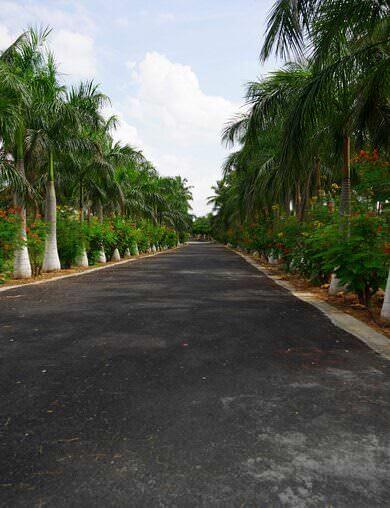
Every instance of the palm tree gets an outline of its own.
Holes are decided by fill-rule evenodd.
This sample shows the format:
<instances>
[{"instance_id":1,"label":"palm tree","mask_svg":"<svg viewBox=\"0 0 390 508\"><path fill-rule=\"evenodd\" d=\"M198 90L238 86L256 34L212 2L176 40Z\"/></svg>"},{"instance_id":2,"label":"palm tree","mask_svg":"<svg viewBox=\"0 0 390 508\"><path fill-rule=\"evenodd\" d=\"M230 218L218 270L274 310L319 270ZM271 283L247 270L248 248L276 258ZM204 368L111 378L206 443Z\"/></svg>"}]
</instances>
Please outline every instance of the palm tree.
<instances>
[{"instance_id":1,"label":"palm tree","mask_svg":"<svg viewBox=\"0 0 390 508\"><path fill-rule=\"evenodd\" d=\"M3 142L7 149L14 153L16 171L20 181L25 181L25 143L31 117L31 87L37 73L42 65L42 47L49 33L47 29L36 31L31 29L21 35L1 56L1 66L7 77L14 77L16 82L20 83L20 87L13 86L12 90L14 94L8 106L13 109L8 127L4 128L4 121L2 133ZM20 216L21 229L20 234L20 243L15 250L14 261L14 278L26 278L31 277L31 266L28 253L27 244L25 195L20 188L14 191L14 205Z\"/></svg>"},{"instance_id":2,"label":"palm tree","mask_svg":"<svg viewBox=\"0 0 390 508\"><path fill-rule=\"evenodd\" d=\"M84 222L85 209L89 216L94 213L103 221L104 214L114 217L120 215L128 219L167 226L181 230L187 229L190 221L189 210L190 189L186 181L179 178L160 177L141 152L128 145L122 145L113 142L111 131L116 125L115 116L106 121L102 115L102 108L109 100L92 81L67 90L59 81L53 55L47 50L45 43L50 29L39 30L28 29L5 51L0 55L0 189L9 203L11 191L20 216L21 229L15 252L15 277L26 277L32 275L27 246L26 224L27 220L26 205L34 204L35 218L45 208L47 227L43 265L43 271L55 271L61 267L57 249L56 214L57 193L60 201L80 209L80 222Z\"/></svg>"},{"instance_id":3,"label":"palm tree","mask_svg":"<svg viewBox=\"0 0 390 508\"><path fill-rule=\"evenodd\" d=\"M39 71L32 85L33 97L32 109L34 113L30 125L28 140L28 146L31 165L42 170L46 188L46 200L45 213L48 230L45 242L45 250L42 268L44 272L58 271L61 267L57 247L56 220L56 205L55 174L56 160L63 151L74 151L85 146L76 135L80 128L80 124L76 109L66 102L65 87L58 83L56 69L52 55L48 54L45 64Z\"/></svg>"},{"instance_id":4,"label":"palm tree","mask_svg":"<svg viewBox=\"0 0 390 508\"><path fill-rule=\"evenodd\" d=\"M260 55L263 60L268 58L273 48L282 58L291 53L296 56L307 58L310 63L311 76L305 84L286 122L285 147L303 147L308 132L319 129L319 125L324 125L324 118L328 118L328 124L336 125L342 142L337 142L336 146L342 159L342 169L343 180L340 212L348 220L350 213L351 194L350 183L350 153L351 137L354 132L359 143L367 136L374 142L388 148L389 114L388 98L389 94L389 2L373 0L302 0L298 2L290 0L279 0L275 5L270 16L265 41Z\"/></svg>"}]
</instances>

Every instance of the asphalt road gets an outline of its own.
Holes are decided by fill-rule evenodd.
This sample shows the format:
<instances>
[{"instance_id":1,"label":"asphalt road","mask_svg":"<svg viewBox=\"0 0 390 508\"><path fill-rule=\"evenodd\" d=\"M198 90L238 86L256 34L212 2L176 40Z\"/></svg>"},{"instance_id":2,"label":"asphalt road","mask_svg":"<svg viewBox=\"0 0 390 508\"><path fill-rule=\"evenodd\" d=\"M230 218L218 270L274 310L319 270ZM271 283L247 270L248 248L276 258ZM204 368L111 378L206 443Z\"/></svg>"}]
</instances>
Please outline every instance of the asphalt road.
<instances>
[{"instance_id":1,"label":"asphalt road","mask_svg":"<svg viewBox=\"0 0 390 508\"><path fill-rule=\"evenodd\" d=\"M233 253L218 245L193 245L161 255L74 278L11 290L0 294L0 322L1 386L0 505L35 507L280 507L390 507L390 364L353 337L332 325L319 311L295 298Z\"/></svg>"}]
</instances>

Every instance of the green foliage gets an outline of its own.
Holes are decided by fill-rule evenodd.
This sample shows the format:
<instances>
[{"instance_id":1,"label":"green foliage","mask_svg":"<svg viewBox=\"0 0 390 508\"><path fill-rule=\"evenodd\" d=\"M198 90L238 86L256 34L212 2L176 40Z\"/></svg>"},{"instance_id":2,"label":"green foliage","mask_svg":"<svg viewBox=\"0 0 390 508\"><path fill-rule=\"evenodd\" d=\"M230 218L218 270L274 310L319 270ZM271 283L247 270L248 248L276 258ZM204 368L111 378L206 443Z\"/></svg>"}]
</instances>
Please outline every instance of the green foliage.
<instances>
[{"instance_id":1,"label":"green foliage","mask_svg":"<svg viewBox=\"0 0 390 508\"><path fill-rule=\"evenodd\" d=\"M45 247L45 240L47 233L48 228L46 222L41 219L37 218L26 227L27 237L27 244L29 252L30 259L32 271L33 276L38 276L41 272Z\"/></svg>"},{"instance_id":2,"label":"green foliage","mask_svg":"<svg viewBox=\"0 0 390 508\"><path fill-rule=\"evenodd\" d=\"M164 228L164 229L161 241L163 246L168 246L166 247L172 248L176 246L178 240L178 236L174 229L170 228Z\"/></svg>"},{"instance_id":3,"label":"green foliage","mask_svg":"<svg viewBox=\"0 0 390 508\"><path fill-rule=\"evenodd\" d=\"M0 210L0 284L9 276L12 269L12 258L17 242L18 233L20 229L20 217L13 208L6 211Z\"/></svg>"},{"instance_id":4,"label":"green foliage","mask_svg":"<svg viewBox=\"0 0 390 508\"><path fill-rule=\"evenodd\" d=\"M347 229L341 222L338 213L330 213L326 207L316 207L307 217L306 221L299 221L296 216L285 216L277 219L261 221L227 230L226 238L229 243L247 250L255 250L267 257L272 253L281 256L285 269L296 272L318 284L329 281L331 273L335 272L343 285L347 285L349 291L355 292L363 304L368 305L371 297L380 287L384 288L390 262L388 249L389 231L389 223L386 214L377 215L373 212L363 213L355 212Z\"/></svg>"},{"instance_id":5,"label":"green foliage","mask_svg":"<svg viewBox=\"0 0 390 508\"><path fill-rule=\"evenodd\" d=\"M209 216L204 216L195 218L192 223L192 235L201 235L210 236L211 234L212 229L211 220L211 214L207 215Z\"/></svg>"},{"instance_id":6,"label":"green foliage","mask_svg":"<svg viewBox=\"0 0 390 508\"><path fill-rule=\"evenodd\" d=\"M111 257L115 248L118 248L122 257L128 247L132 255L135 255L135 246L137 245L140 252L146 252L149 246L153 244L162 246L172 247L176 246L178 239L178 233L172 228L165 226L160 226L146 220L142 220L137 223L131 219L119 216L111 219L107 219L102 223L95 218L91 218L88 223L84 225L84 230L89 247L88 254L89 260L92 264L96 260L98 252L102 246L104 247L107 257Z\"/></svg>"},{"instance_id":7,"label":"green foliage","mask_svg":"<svg viewBox=\"0 0 390 508\"><path fill-rule=\"evenodd\" d=\"M356 183L354 188L358 194L365 198L365 204L369 206L372 201L377 202L386 202L390 194L390 164L379 157L378 149L374 149L371 154L369 151L361 150L357 156L353 159L352 169L356 176Z\"/></svg>"},{"instance_id":8,"label":"green foliage","mask_svg":"<svg viewBox=\"0 0 390 508\"><path fill-rule=\"evenodd\" d=\"M324 270L330 271L336 266L335 272L342 284L348 285L348 289L356 293L361 303L368 304L371 297L380 287L384 288L389 266L389 256L386 252L386 241L389 237L388 225L383 218L375 215L353 215L350 225L350 231L348 235L338 229L329 232L328 239L328 247L324 253Z\"/></svg>"},{"instance_id":9,"label":"green foliage","mask_svg":"<svg viewBox=\"0 0 390 508\"><path fill-rule=\"evenodd\" d=\"M58 211L57 218L57 236L58 250L62 268L70 268L75 262L77 257L81 254L82 250L86 243L87 237L83 224L78 219L78 215L71 209L67 208L63 208Z\"/></svg>"},{"instance_id":10,"label":"green foliage","mask_svg":"<svg viewBox=\"0 0 390 508\"><path fill-rule=\"evenodd\" d=\"M104 248L109 259L116 247L122 256L128 247L134 252L136 243L140 252L148 250L149 244L174 245L177 231L184 236L190 227L191 219L190 210L191 188L185 178L161 176L140 150L114 141L113 132L117 125L117 119L113 116L107 120L102 112L110 100L94 82L83 82L70 87L63 85L57 70L54 55L48 52L46 43L51 31L28 29L8 48L0 53L0 210L6 210L14 199L25 207L29 218L38 211L43 215L46 205L55 199L59 206L57 230L59 256L63 267L71 267L84 247L88 249L89 261L94 264L100 248ZM12 221L6 220L7 224L0 224L0 270L9 269L12 253L17 242L17 233L13 234ZM27 233L27 238L34 274L38 274L42 263L44 228L36 222L36 230ZM50 213L50 220L57 220Z\"/></svg>"}]
</instances>

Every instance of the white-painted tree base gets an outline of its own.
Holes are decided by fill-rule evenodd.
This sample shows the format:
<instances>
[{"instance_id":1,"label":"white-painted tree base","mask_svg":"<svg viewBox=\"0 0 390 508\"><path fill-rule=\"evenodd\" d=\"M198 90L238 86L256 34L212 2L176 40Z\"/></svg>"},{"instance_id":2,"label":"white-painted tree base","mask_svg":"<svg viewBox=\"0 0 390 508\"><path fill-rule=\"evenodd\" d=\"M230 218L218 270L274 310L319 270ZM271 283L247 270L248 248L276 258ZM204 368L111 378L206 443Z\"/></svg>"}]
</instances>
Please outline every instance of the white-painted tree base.
<instances>
[{"instance_id":1,"label":"white-painted tree base","mask_svg":"<svg viewBox=\"0 0 390 508\"><path fill-rule=\"evenodd\" d=\"M124 254L124 258L127 259L131 257L130 249L128 248L127 247Z\"/></svg>"},{"instance_id":2,"label":"white-painted tree base","mask_svg":"<svg viewBox=\"0 0 390 508\"><path fill-rule=\"evenodd\" d=\"M122 258L120 258L119 250L116 248L113 253L112 258L111 256L111 261L118 261Z\"/></svg>"},{"instance_id":3,"label":"white-painted tree base","mask_svg":"<svg viewBox=\"0 0 390 508\"><path fill-rule=\"evenodd\" d=\"M48 232L45 241L45 248L42 269L43 272L50 272L59 271L61 268L57 245L56 218L56 197L54 180L47 183L46 206L46 221L48 228Z\"/></svg>"},{"instance_id":4,"label":"white-painted tree base","mask_svg":"<svg viewBox=\"0 0 390 508\"><path fill-rule=\"evenodd\" d=\"M87 267L89 266L87 253L85 248L83 248L82 252L77 257L75 261L76 266L81 267Z\"/></svg>"},{"instance_id":5,"label":"white-painted tree base","mask_svg":"<svg viewBox=\"0 0 390 508\"><path fill-rule=\"evenodd\" d=\"M157 251L156 246L153 244L151 249L153 253L156 253Z\"/></svg>"},{"instance_id":6,"label":"white-painted tree base","mask_svg":"<svg viewBox=\"0 0 390 508\"><path fill-rule=\"evenodd\" d=\"M389 272L385 291L384 300L381 312L381 317L386 320L390 320L390 269Z\"/></svg>"},{"instance_id":7,"label":"white-painted tree base","mask_svg":"<svg viewBox=\"0 0 390 508\"><path fill-rule=\"evenodd\" d=\"M52 226L52 230L48 234L45 241L45 249L43 262L42 267L42 272L50 272L57 271L61 270L61 265L58 253L56 233L56 228Z\"/></svg>"},{"instance_id":8,"label":"white-painted tree base","mask_svg":"<svg viewBox=\"0 0 390 508\"><path fill-rule=\"evenodd\" d=\"M18 279L31 278L32 272L28 251L26 244L15 251L14 255L14 259L13 278Z\"/></svg>"},{"instance_id":9,"label":"white-painted tree base","mask_svg":"<svg viewBox=\"0 0 390 508\"><path fill-rule=\"evenodd\" d=\"M98 252L97 261L99 263L106 263L107 261L107 260L104 248L102 246Z\"/></svg>"},{"instance_id":10,"label":"white-painted tree base","mask_svg":"<svg viewBox=\"0 0 390 508\"><path fill-rule=\"evenodd\" d=\"M137 243L136 242L132 250L132 254L135 256L139 256L139 251Z\"/></svg>"},{"instance_id":11,"label":"white-painted tree base","mask_svg":"<svg viewBox=\"0 0 390 508\"><path fill-rule=\"evenodd\" d=\"M50 245L50 239L45 246L45 251L42 269L43 272L50 272L57 271L61 270L61 266L57 248L57 243L55 240L55 245Z\"/></svg>"},{"instance_id":12,"label":"white-painted tree base","mask_svg":"<svg viewBox=\"0 0 390 508\"><path fill-rule=\"evenodd\" d=\"M330 285L327 293L332 296L338 295L337 294L342 291L345 291L345 286L342 285L339 278L338 279L334 272L333 274L332 272Z\"/></svg>"},{"instance_id":13,"label":"white-painted tree base","mask_svg":"<svg viewBox=\"0 0 390 508\"><path fill-rule=\"evenodd\" d=\"M272 252L270 256L268 258L268 263L270 264L274 264L272 265L278 264L278 258L276 258L274 257L274 253Z\"/></svg>"}]
</instances>

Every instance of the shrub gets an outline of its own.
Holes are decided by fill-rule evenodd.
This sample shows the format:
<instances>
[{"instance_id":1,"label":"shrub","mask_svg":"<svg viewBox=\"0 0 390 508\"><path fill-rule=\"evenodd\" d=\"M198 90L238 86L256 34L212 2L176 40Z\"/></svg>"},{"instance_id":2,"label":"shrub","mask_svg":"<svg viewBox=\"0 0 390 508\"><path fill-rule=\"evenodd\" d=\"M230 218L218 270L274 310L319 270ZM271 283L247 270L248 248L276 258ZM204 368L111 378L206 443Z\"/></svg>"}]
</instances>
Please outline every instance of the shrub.
<instances>
[{"instance_id":1,"label":"shrub","mask_svg":"<svg viewBox=\"0 0 390 508\"><path fill-rule=\"evenodd\" d=\"M165 245L171 248L175 246L176 246L178 238L176 233L173 229L169 228L166 228L163 233L162 241L164 246Z\"/></svg>"},{"instance_id":2,"label":"shrub","mask_svg":"<svg viewBox=\"0 0 390 508\"><path fill-rule=\"evenodd\" d=\"M38 276L41 272L45 248L45 240L48 228L46 222L40 219L36 219L26 228L27 236L27 242L32 271L33 276Z\"/></svg>"},{"instance_id":3,"label":"shrub","mask_svg":"<svg viewBox=\"0 0 390 508\"><path fill-rule=\"evenodd\" d=\"M0 283L9 277L10 273L12 270L12 260L14 251L17 244L17 236L20 229L20 217L13 208L6 211L0 209Z\"/></svg>"},{"instance_id":4,"label":"shrub","mask_svg":"<svg viewBox=\"0 0 390 508\"><path fill-rule=\"evenodd\" d=\"M110 221L107 220L101 223L97 218L91 218L89 222L84 226L86 235L88 242L88 257L91 264L95 264L99 250L103 247L108 257L111 257L112 254L117 245L117 235Z\"/></svg>"},{"instance_id":5,"label":"shrub","mask_svg":"<svg viewBox=\"0 0 390 508\"><path fill-rule=\"evenodd\" d=\"M324 254L324 268L330 270L335 267L335 272L342 284L348 285L348 289L356 293L361 304L368 305L373 294L381 287L385 286L388 268L389 256L386 252L386 236L388 239L388 227L383 217L368 214L352 216L349 235L340 231L333 233L331 240Z\"/></svg>"},{"instance_id":6,"label":"shrub","mask_svg":"<svg viewBox=\"0 0 390 508\"><path fill-rule=\"evenodd\" d=\"M338 213L330 213L327 207L319 203L308 214L305 222L298 220L296 216L289 216L271 220L267 219L260 222L228 229L226 233L227 239L233 244L248 249L254 249L267 256L271 252L281 255L287 270L294 270L315 283L320 284L328 281L331 273L335 271L342 284L347 286L349 290L356 293L361 303L368 305L371 297L379 288L385 286L389 262L389 255L386 240L389 236L389 227L386 212L379 215L374 212L356 212L351 218L349 229L345 223L342 228ZM360 210L357 204L354 210Z\"/></svg>"},{"instance_id":7,"label":"shrub","mask_svg":"<svg viewBox=\"0 0 390 508\"><path fill-rule=\"evenodd\" d=\"M62 208L58 210L57 219L57 242L59 255L62 268L70 268L75 262L78 255L80 255L84 247L87 247L87 237L85 227L78 219L78 217L74 210L66 208Z\"/></svg>"}]
</instances>

